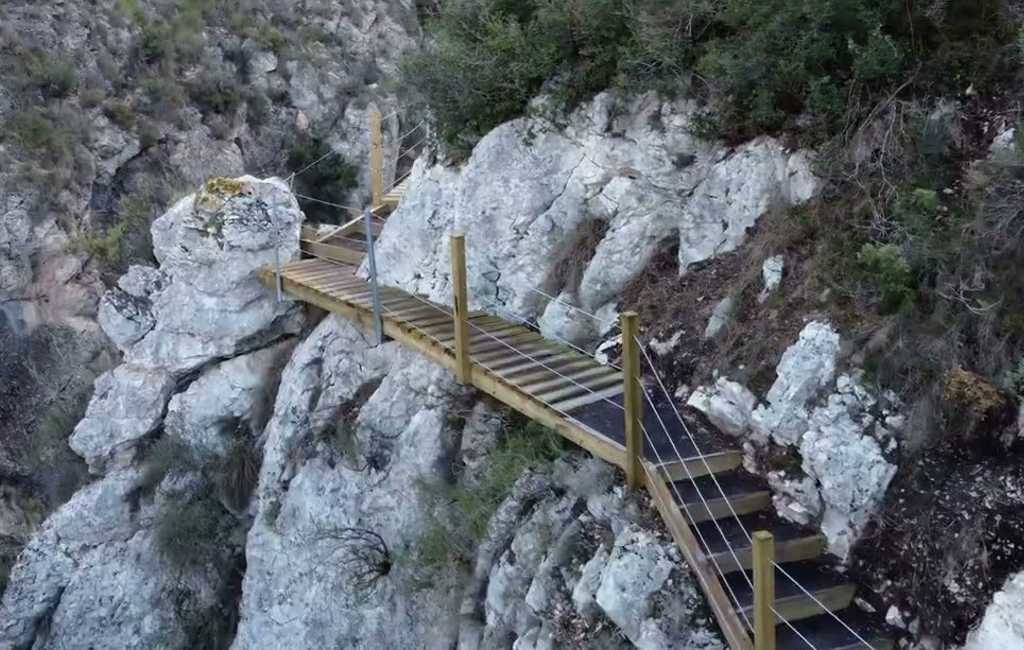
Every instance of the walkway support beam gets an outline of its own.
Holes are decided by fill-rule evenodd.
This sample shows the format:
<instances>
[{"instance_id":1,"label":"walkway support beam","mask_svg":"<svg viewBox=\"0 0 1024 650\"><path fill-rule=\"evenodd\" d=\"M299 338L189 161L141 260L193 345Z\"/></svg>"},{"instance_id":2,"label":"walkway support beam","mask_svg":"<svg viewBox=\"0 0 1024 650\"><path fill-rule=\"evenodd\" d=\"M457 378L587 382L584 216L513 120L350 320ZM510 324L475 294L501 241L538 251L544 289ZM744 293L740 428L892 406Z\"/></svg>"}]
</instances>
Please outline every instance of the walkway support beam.
<instances>
[{"instance_id":1,"label":"walkway support beam","mask_svg":"<svg viewBox=\"0 0 1024 650\"><path fill-rule=\"evenodd\" d=\"M453 234L450 240L451 273L453 292L453 311L456 354L456 377L460 384L467 385L472 384L471 358L470 353L470 340L468 330L468 295L466 273L465 235L461 234Z\"/></svg>"},{"instance_id":2,"label":"walkway support beam","mask_svg":"<svg viewBox=\"0 0 1024 650\"><path fill-rule=\"evenodd\" d=\"M638 323L638 315L634 312L625 312L620 317L622 337L625 423L626 464L627 484L630 489L639 489L643 483L641 459L643 449L642 426L641 376L639 362L639 351L637 343Z\"/></svg>"},{"instance_id":3,"label":"walkway support beam","mask_svg":"<svg viewBox=\"0 0 1024 650\"><path fill-rule=\"evenodd\" d=\"M370 179L372 203L370 208L375 209L382 204L384 192L383 170L384 162L383 158L382 115L378 110L371 110L369 116L370 148Z\"/></svg>"},{"instance_id":4,"label":"walkway support beam","mask_svg":"<svg viewBox=\"0 0 1024 650\"><path fill-rule=\"evenodd\" d=\"M754 628L755 650L776 650L776 635L775 616L773 612L775 597L774 542L773 535L766 531L756 531L753 536Z\"/></svg>"}]
</instances>

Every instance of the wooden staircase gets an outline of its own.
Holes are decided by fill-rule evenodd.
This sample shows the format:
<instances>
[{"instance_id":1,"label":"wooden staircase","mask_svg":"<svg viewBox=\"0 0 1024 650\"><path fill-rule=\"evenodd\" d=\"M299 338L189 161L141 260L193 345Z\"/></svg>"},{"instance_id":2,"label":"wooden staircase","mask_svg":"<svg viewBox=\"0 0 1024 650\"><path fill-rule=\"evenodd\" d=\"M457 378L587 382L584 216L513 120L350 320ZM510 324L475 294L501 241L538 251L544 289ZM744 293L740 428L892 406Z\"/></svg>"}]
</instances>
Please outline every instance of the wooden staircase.
<instances>
[{"instance_id":1,"label":"wooden staircase","mask_svg":"<svg viewBox=\"0 0 1024 650\"><path fill-rule=\"evenodd\" d=\"M754 531L769 531L774 537L775 561L781 568L775 575L776 649L842 650L860 648L893 649L890 632L882 622L852 605L857 590L826 551L825 539L819 531L781 520L775 513L767 482L742 470L742 452L691 409L680 412L661 391L649 390L641 422L645 434L636 457L629 455L624 411L626 407L623 371L545 338L531 329L479 311L467 314L467 335L459 334L453 309L392 287L379 287L384 334L458 373L466 356L470 362L468 381L484 392L566 437L596 456L629 471L638 464L643 468L642 483L704 592L725 639L733 650L751 650L754 618L754 548L750 538ZM342 315L369 330L374 322L370 284L355 273L367 252L364 216L338 226L303 226L301 250L311 258L286 265L281 272L281 285L290 296ZM408 180L385 192L377 185L372 235L375 239L407 190ZM278 282L273 268L261 271L261 279L270 288Z\"/></svg>"}]
</instances>

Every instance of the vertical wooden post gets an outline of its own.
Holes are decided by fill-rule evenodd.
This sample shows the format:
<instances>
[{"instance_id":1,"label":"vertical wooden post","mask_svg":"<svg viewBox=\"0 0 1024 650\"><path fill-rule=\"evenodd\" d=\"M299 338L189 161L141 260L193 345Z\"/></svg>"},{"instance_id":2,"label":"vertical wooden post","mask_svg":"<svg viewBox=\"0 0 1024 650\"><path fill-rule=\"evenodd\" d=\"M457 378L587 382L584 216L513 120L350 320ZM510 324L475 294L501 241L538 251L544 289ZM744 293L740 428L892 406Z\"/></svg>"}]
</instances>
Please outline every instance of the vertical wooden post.
<instances>
[{"instance_id":1,"label":"vertical wooden post","mask_svg":"<svg viewBox=\"0 0 1024 650\"><path fill-rule=\"evenodd\" d=\"M643 482L641 462L641 456L643 452L642 419L643 408L641 398L641 383L639 360L639 352L637 344L638 318L636 312L626 312L620 315L622 338L623 371L624 383L625 435L627 458L627 486L631 489L639 489Z\"/></svg>"},{"instance_id":2,"label":"vertical wooden post","mask_svg":"<svg viewBox=\"0 0 1024 650\"><path fill-rule=\"evenodd\" d=\"M372 201L371 209L375 209L382 204L384 187L383 180L383 156L382 133L382 117L380 111L372 110L369 117L370 141L370 177Z\"/></svg>"},{"instance_id":3,"label":"vertical wooden post","mask_svg":"<svg viewBox=\"0 0 1024 650\"><path fill-rule=\"evenodd\" d=\"M775 597L774 542L773 535L766 531L756 531L753 536L754 630L755 650L776 650L776 632L775 617L773 611Z\"/></svg>"},{"instance_id":4,"label":"vertical wooden post","mask_svg":"<svg viewBox=\"0 0 1024 650\"><path fill-rule=\"evenodd\" d=\"M465 238L463 234L453 234L450 240L451 274L453 289L453 309L456 355L456 375L460 384L467 385L471 383L471 362L469 346L469 338L467 322L468 310L468 296L466 274Z\"/></svg>"}]
</instances>

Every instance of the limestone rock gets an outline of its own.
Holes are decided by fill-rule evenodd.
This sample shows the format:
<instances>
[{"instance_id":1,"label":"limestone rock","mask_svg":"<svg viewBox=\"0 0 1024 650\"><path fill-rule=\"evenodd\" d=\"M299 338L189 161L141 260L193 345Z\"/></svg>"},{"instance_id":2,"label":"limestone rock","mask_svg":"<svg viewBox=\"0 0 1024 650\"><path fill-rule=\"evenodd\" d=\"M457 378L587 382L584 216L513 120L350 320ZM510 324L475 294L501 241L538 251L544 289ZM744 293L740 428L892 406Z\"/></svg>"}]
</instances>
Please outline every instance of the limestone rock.
<instances>
[{"instance_id":1,"label":"limestone rock","mask_svg":"<svg viewBox=\"0 0 1024 650\"><path fill-rule=\"evenodd\" d=\"M207 185L203 190L178 202L152 225L154 253L167 280L166 287L151 296L154 327L124 353L128 362L153 368L164 368L176 374L188 372L215 358L229 357L260 346L286 333L298 331L300 323L294 303L278 303L256 276L257 270L278 260L284 263L298 255L298 234L303 217L296 200L282 181L245 177Z\"/></svg>"},{"instance_id":2,"label":"limestone rock","mask_svg":"<svg viewBox=\"0 0 1024 650\"><path fill-rule=\"evenodd\" d=\"M815 480L809 476L795 477L790 476L788 472L768 472L767 478L772 494L773 505L782 518L803 525L816 524L821 516L823 507L822 500Z\"/></svg>"},{"instance_id":3,"label":"limestone rock","mask_svg":"<svg viewBox=\"0 0 1024 650\"><path fill-rule=\"evenodd\" d=\"M727 296L717 303L713 310L703 334L703 339L714 339L733 322L735 311L737 307L736 300L733 296Z\"/></svg>"},{"instance_id":4,"label":"limestone rock","mask_svg":"<svg viewBox=\"0 0 1024 650\"><path fill-rule=\"evenodd\" d=\"M777 368L777 377L766 397L767 405L760 406L753 412L752 422L755 433L764 441L771 437L779 444L794 444L806 430L808 415L807 404L833 382L839 350L839 334L827 323L813 321L802 329L797 343L787 349Z\"/></svg>"},{"instance_id":5,"label":"limestone rock","mask_svg":"<svg viewBox=\"0 0 1024 650\"><path fill-rule=\"evenodd\" d=\"M98 318L101 328L120 350L126 351L152 330L156 323L152 310L152 296L164 288L168 279L162 272L151 267L131 266L126 274L119 279L116 287L104 294L99 307Z\"/></svg>"},{"instance_id":6,"label":"limestone rock","mask_svg":"<svg viewBox=\"0 0 1024 650\"><path fill-rule=\"evenodd\" d=\"M759 303L764 303L768 298L778 287L781 283L785 264L785 258L781 255L776 255L765 260L762 267L762 276L764 284L764 288L758 298Z\"/></svg>"},{"instance_id":7,"label":"limestone rock","mask_svg":"<svg viewBox=\"0 0 1024 650\"><path fill-rule=\"evenodd\" d=\"M423 525L424 511L415 495L418 481L435 476L454 459L454 434L447 414L465 395L450 373L394 343L373 347L367 336L339 316L329 316L296 349L282 375L281 386L265 435L264 460L260 473L258 512L246 544L247 566L235 649L297 644L306 647L447 647L457 633L458 594L447 584L437 584L421 592L409 587L414 567L393 566L390 572L365 589L354 588L351 571L339 562L323 561L344 551L330 533L346 526L374 531L394 553L409 546ZM353 409L353 398L366 400ZM346 414L356 412L353 420L344 420Z\"/></svg>"},{"instance_id":8,"label":"limestone rock","mask_svg":"<svg viewBox=\"0 0 1024 650\"><path fill-rule=\"evenodd\" d=\"M622 629L626 636L635 642L640 638L643 622L650 618L653 612L652 595L661 589L670 576L675 565L666 555L660 544L649 533L633 528L623 530L616 539L608 561L602 573L602 578L596 594L596 601L606 615Z\"/></svg>"},{"instance_id":9,"label":"limestone rock","mask_svg":"<svg viewBox=\"0 0 1024 650\"><path fill-rule=\"evenodd\" d=\"M875 424L873 416L865 412L863 403L850 395L841 393L830 396L827 404L815 409L810 419L810 428L800 443L803 471L817 483L823 509L821 529L828 539L830 552L845 560L851 546L880 504L889 483L895 474L897 468L886 460L877 440L866 434Z\"/></svg>"},{"instance_id":10,"label":"limestone rock","mask_svg":"<svg viewBox=\"0 0 1024 650\"><path fill-rule=\"evenodd\" d=\"M169 373L150 370L126 364L107 372L97 379L94 394L84 417L75 428L69 441L71 448L88 462L93 472L101 472L109 462L122 463L131 460L133 444L152 433L160 425L168 401L177 384Z\"/></svg>"},{"instance_id":11,"label":"limestone rock","mask_svg":"<svg viewBox=\"0 0 1024 650\"><path fill-rule=\"evenodd\" d=\"M228 360L207 370L183 392L177 394L169 402L164 423L165 433L183 441L201 457L217 457L225 454L235 432L241 424L250 434L261 432L269 418L280 374L295 346L294 340L285 340L275 345Z\"/></svg>"},{"instance_id":12,"label":"limestone rock","mask_svg":"<svg viewBox=\"0 0 1024 650\"><path fill-rule=\"evenodd\" d=\"M757 401L756 396L743 385L729 380L721 376L712 387L700 387L694 391L688 399L687 404L703 412L713 424L723 432L736 437L743 437L749 432L751 417Z\"/></svg>"},{"instance_id":13,"label":"limestone rock","mask_svg":"<svg viewBox=\"0 0 1024 650\"><path fill-rule=\"evenodd\" d=\"M1014 648L1024 646L1024 621L1019 614L1024 603L1024 573L1018 573L1009 577L1001 590L995 593L992 601L986 610L980 624L969 634L963 650L993 650L1001 648Z\"/></svg>"},{"instance_id":14,"label":"limestone rock","mask_svg":"<svg viewBox=\"0 0 1024 650\"><path fill-rule=\"evenodd\" d=\"M190 644L190 625L201 624L203 614L190 619L180 616L176 608L183 597L196 612L213 612L228 572L222 559L186 572L167 565L156 544L153 530L144 522L153 522L154 506L144 506L143 513L134 513L130 495L138 479L137 472L116 472L87 486L47 520L19 558L0 604L0 647L67 648L115 647L119 648L184 647Z\"/></svg>"},{"instance_id":15,"label":"limestone rock","mask_svg":"<svg viewBox=\"0 0 1024 650\"><path fill-rule=\"evenodd\" d=\"M810 198L818 187L807 152L790 153L772 138L762 138L733 149L694 138L689 127L698 107L693 101L663 102L651 94L628 100L605 92L572 113L567 128L557 129L537 118L523 118L498 126L477 144L469 160L458 170L417 160L404 201L390 218L378 244L382 280L447 303L451 295L446 232L463 231L467 238L469 291L474 308L493 303L523 318L540 318L547 333L586 343L596 338L592 325L568 315L563 304L550 301L531 289L548 290L561 280L552 276L556 259L573 241L577 227L587 219L599 218L608 222L608 230L584 272L572 304L594 315L617 301L627 283L641 273L666 237L679 237L681 268L734 249L769 206L797 204Z\"/></svg>"}]
</instances>

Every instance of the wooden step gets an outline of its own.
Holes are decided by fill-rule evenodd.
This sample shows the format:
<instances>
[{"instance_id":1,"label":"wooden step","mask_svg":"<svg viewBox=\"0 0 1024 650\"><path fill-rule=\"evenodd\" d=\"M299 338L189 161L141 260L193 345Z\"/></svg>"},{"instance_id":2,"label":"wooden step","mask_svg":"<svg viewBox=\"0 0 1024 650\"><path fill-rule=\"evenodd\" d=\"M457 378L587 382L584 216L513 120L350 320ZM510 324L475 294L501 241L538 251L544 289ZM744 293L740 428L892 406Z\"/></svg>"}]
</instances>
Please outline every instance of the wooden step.
<instances>
[{"instance_id":1,"label":"wooden step","mask_svg":"<svg viewBox=\"0 0 1024 650\"><path fill-rule=\"evenodd\" d=\"M514 383L527 393L539 394L556 387L569 380L585 383L590 380L607 375L618 375L621 381L621 374L609 367L600 365L590 359L582 359L576 362L557 369L557 374L551 370L546 370L543 375L539 372L519 377Z\"/></svg>"},{"instance_id":2,"label":"wooden step","mask_svg":"<svg viewBox=\"0 0 1024 650\"><path fill-rule=\"evenodd\" d=\"M563 377L561 383L543 392L531 393L545 402L554 403L562 401L572 397L594 393L612 386L622 387L623 379L619 373L605 373L599 376L583 381L573 381Z\"/></svg>"},{"instance_id":3,"label":"wooden step","mask_svg":"<svg viewBox=\"0 0 1024 650\"><path fill-rule=\"evenodd\" d=\"M680 502L680 508L693 524L710 520L752 513L769 506L771 502L769 489L762 481L741 471L734 471L728 473L698 477L692 481L686 480L673 483L673 493Z\"/></svg>"},{"instance_id":4,"label":"wooden step","mask_svg":"<svg viewBox=\"0 0 1024 650\"><path fill-rule=\"evenodd\" d=\"M752 545L748 536L755 531L764 530L774 533L776 562L782 564L816 559L824 554L826 547L825 537L817 531L782 520L769 509L741 516L738 523L732 516L715 521L706 521L694 526L694 532L709 560L723 572L728 573L752 567Z\"/></svg>"},{"instance_id":5,"label":"wooden step","mask_svg":"<svg viewBox=\"0 0 1024 650\"><path fill-rule=\"evenodd\" d=\"M857 588L820 559L790 564L783 567L793 580L776 570L775 580L776 590L774 608L778 618L776 625L784 625L783 621L793 622L844 609L851 604ZM737 598L742 613L752 620L753 614L753 591L750 584L753 578L750 571L729 573L725 578L727 588Z\"/></svg>"},{"instance_id":6,"label":"wooden step","mask_svg":"<svg viewBox=\"0 0 1024 650\"><path fill-rule=\"evenodd\" d=\"M824 614L793 622L788 625L779 625L776 630L777 641L776 646L777 650L807 650L809 641L814 647L824 650L866 650L866 646L852 633L846 627L851 629L874 650L892 650L896 648L891 630L855 607L850 607L834 614L842 620L840 624L832 615Z\"/></svg>"},{"instance_id":7,"label":"wooden step","mask_svg":"<svg viewBox=\"0 0 1024 650\"><path fill-rule=\"evenodd\" d=\"M550 372L545 366L551 368L580 358L574 352L566 352L563 348L553 345L549 345L532 353L533 359L525 359L521 356L497 355L501 357L487 360L489 366L501 377L514 382L522 375L543 370Z\"/></svg>"},{"instance_id":8,"label":"wooden step","mask_svg":"<svg viewBox=\"0 0 1024 650\"><path fill-rule=\"evenodd\" d=\"M676 460L666 460L660 464L655 464L656 468L660 470L669 482L673 482L707 475L712 473L717 474L731 471L742 465L743 453L738 450L727 450L719 452L706 453L702 456L693 456L684 458L683 462Z\"/></svg>"},{"instance_id":9,"label":"wooden step","mask_svg":"<svg viewBox=\"0 0 1024 650\"><path fill-rule=\"evenodd\" d=\"M589 393L576 397L552 404L551 406L556 410L561 412L570 414L575 411L594 403L609 399L622 394L623 391L622 382L621 382L609 388L593 393Z\"/></svg>"}]
</instances>

